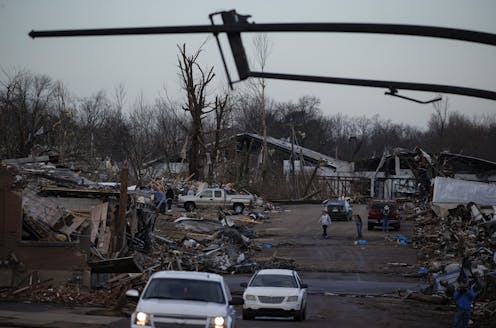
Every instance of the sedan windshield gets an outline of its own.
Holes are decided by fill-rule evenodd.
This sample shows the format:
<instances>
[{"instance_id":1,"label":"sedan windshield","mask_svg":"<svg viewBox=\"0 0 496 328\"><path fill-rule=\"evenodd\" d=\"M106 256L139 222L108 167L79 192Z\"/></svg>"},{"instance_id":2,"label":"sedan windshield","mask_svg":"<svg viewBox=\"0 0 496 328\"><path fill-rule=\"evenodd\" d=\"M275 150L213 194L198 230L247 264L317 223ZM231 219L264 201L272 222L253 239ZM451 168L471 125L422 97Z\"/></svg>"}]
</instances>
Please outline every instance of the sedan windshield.
<instances>
[{"instance_id":1,"label":"sedan windshield","mask_svg":"<svg viewBox=\"0 0 496 328\"><path fill-rule=\"evenodd\" d=\"M156 278L151 281L143 295L144 299L154 298L165 299L186 300L221 303L225 303L225 300L222 288L220 283L214 281L196 280L181 279L161 278Z\"/></svg>"},{"instance_id":2,"label":"sedan windshield","mask_svg":"<svg viewBox=\"0 0 496 328\"><path fill-rule=\"evenodd\" d=\"M288 275L266 274L261 275L256 275L249 286L254 287L281 287L298 288L296 280L293 276Z\"/></svg>"}]
</instances>

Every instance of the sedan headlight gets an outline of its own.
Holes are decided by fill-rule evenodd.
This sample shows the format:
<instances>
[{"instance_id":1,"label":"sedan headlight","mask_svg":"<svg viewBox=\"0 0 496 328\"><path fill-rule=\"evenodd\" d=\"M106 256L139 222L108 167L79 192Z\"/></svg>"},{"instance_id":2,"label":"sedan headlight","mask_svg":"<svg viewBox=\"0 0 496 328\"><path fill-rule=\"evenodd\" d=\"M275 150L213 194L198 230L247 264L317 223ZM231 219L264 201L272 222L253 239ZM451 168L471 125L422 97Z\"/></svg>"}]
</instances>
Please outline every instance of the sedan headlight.
<instances>
[{"instance_id":1,"label":"sedan headlight","mask_svg":"<svg viewBox=\"0 0 496 328\"><path fill-rule=\"evenodd\" d=\"M287 297L287 302L296 302L298 301L298 297L297 295L295 296L291 296Z\"/></svg>"},{"instance_id":2,"label":"sedan headlight","mask_svg":"<svg viewBox=\"0 0 496 328\"><path fill-rule=\"evenodd\" d=\"M217 317L212 318L210 323L210 327L215 328L225 328L226 326L226 322L225 318L221 316L217 316Z\"/></svg>"},{"instance_id":3,"label":"sedan headlight","mask_svg":"<svg viewBox=\"0 0 496 328\"><path fill-rule=\"evenodd\" d=\"M135 324L139 326L151 326L150 319L150 315L144 312L138 312L136 315L135 320Z\"/></svg>"},{"instance_id":4,"label":"sedan headlight","mask_svg":"<svg viewBox=\"0 0 496 328\"><path fill-rule=\"evenodd\" d=\"M256 296L247 294L246 296L245 294L245 299L248 301L257 301Z\"/></svg>"}]
</instances>

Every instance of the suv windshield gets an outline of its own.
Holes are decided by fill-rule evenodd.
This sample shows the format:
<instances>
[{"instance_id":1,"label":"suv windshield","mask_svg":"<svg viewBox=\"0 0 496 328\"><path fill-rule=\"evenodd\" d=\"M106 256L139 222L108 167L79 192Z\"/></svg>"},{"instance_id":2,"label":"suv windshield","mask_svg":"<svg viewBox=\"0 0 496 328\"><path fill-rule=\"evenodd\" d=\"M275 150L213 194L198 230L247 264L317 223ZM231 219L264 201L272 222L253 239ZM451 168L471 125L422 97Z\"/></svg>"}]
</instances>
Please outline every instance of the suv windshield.
<instances>
[{"instance_id":1,"label":"suv windshield","mask_svg":"<svg viewBox=\"0 0 496 328\"><path fill-rule=\"evenodd\" d=\"M393 210L397 208L396 207L395 204L391 203L372 203L372 204L371 208L375 210L382 210L386 204L387 205L388 205L392 211Z\"/></svg>"},{"instance_id":2,"label":"suv windshield","mask_svg":"<svg viewBox=\"0 0 496 328\"><path fill-rule=\"evenodd\" d=\"M264 274L262 275L256 275L249 286L253 287L281 287L298 288L297 283L294 277L289 275Z\"/></svg>"},{"instance_id":3,"label":"suv windshield","mask_svg":"<svg viewBox=\"0 0 496 328\"><path fill-rule=\"evenodd\" d=\"M165 278L155 278L149 284L143 295L143 299L156 298L167 299L186 300L221 303L225 303L225 300L221 284L219 282L200 280L177 279Z\"/></svg>"}]
</instances>

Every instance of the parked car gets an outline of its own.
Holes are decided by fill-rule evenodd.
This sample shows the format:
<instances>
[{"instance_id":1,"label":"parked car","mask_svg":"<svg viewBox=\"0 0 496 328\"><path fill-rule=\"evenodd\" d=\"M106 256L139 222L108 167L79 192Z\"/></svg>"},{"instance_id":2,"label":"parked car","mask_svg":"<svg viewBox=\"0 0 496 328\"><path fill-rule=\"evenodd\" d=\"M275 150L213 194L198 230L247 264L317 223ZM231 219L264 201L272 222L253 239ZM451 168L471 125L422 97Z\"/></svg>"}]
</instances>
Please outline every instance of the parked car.
<instances>
[{"instance_id":1,"label":"parked car","mask_svg":"<svg viewBox=\"0 0 496 328\"><path fill-rule=\"evenodd\" d=\"M254 274L248 283L242 283L241 286L246 288L243 294L243 320L249 320L253 319L257 316L274 316L293 317L297 322L306 319L307 293L307 285L303 284L298 274L295 270L281 269L265 269L259 271Z\"/></svg>"},{"instance_id":2,"label":"parked car","mask_svg":"<svg viewBox=\"0 0 496 328\"><path fill-rule=\"evenodd\" d=\"M348 201L347 200L335 199L329 199L331 200L327 200L325 204L327 211L330 216L332 220L346 220L348 221L352 219L352 208Z\"/></svg>"},{"instance_id":3,"label":"parked car","mask_svg":"<svg viewBox=\"0 0 496 328\"><path fill-rule=\"evenodd\" d=\"M131 327L170 327L174 326L230 328L235 326L236 313L233 305L239 305L243 303L240 297L233 299L227 285L224 281L223 277L217 274L202 272L174 271L161 271L153 274L149 279L141 295L136 289L128 290L126 294L129 298L138 298L137 307L131 317Z\"/></svg>"},{"instance_id":4,"label":"parked car","mask_svg":"<svg viewBox=\"0 0 496 328\"><path fill-rule=\"evenodd\" d=\"M393 200L374 200L369 204L368 217L368 230L372 230L376 227L380 227L382 230L383 220L383 213L385 206L389 206L389 221L388 223L389 227L399 231L401 226L401 219L400 214L398 208L398 204Z\"/></svg>"},{"instance_id":5,"label":"parked car","mask_svg":"<svg viewBox=\"0 0 496 328\"><path fill-rule=\"evenodd\" d=\"M252 207L255 200L253 195L247 194L235 194L228 190L221 188L207 188L194 195L182 195L178 197L178 206L183 207L188 211L192 211L196 208L219 207L227 209L231 209L238 214L243 212L246 207Z\"/></svg>"}]
</instances>

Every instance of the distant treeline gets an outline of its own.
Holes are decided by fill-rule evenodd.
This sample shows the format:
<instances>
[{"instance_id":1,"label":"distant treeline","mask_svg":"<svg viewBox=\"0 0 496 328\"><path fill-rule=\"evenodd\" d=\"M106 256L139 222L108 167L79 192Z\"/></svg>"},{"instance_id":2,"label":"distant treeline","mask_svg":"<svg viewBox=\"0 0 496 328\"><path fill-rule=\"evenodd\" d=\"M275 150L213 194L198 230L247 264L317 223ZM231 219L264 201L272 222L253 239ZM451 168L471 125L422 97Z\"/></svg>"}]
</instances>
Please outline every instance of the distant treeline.
<instances>
[{"instance_id":1,"label":"distant treeline","mask_svg":"<svg viewBox=\"0 0 496 328\"><path fill-rule=\"evenodd\" d=\"M39 75L24 71L16 71L11 73L3 72L0 88L0 159L25 157L31 154L42 154L50 151L58 153L62 159L78 159L90 162L107 158L117 162L127 159L136 168L136 175L143 163L162 156L175 161L187 153L191 126L191 118L185 109L186 100L172 100L165 96L159 97L150 103L139 97L131 102L126 97L126 90L121 85L110 91L99 91L89 97L80 98L65 87L62 83L44 75ZM458 112L450 112L447 98L434 106L432 115L426 127L421 129L405 124L396 124L377 115L372 117L350 117L342 114L324 115L318 98L306 96L291 102L280 102L269 98L266 102L267 135L277 138L285 138L307 148L345 160L355 160L379 156L385 151L398 147L409 149L419 146L429 152L449 151L496 161L496 114L480 117L470 117ZM222 122L216 122L216 115L203 116L203 131L206 144L213 143L221 134L224 139L239 132L262 133L262 110L260 98L248 88L227 95L226 114L222 116ZM215 133L221 127L223 134ZM332 111L340 112L338 107Z\"/></svg>"}]
</instances>

